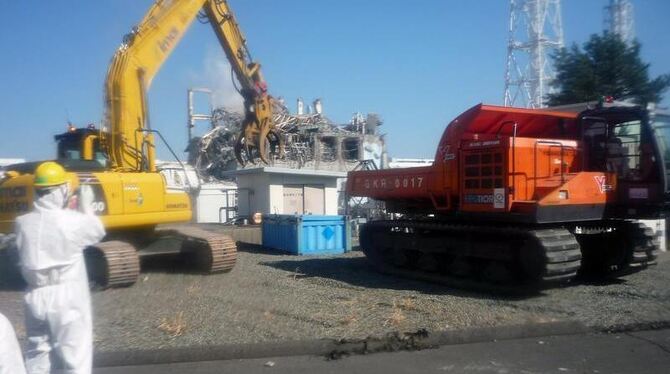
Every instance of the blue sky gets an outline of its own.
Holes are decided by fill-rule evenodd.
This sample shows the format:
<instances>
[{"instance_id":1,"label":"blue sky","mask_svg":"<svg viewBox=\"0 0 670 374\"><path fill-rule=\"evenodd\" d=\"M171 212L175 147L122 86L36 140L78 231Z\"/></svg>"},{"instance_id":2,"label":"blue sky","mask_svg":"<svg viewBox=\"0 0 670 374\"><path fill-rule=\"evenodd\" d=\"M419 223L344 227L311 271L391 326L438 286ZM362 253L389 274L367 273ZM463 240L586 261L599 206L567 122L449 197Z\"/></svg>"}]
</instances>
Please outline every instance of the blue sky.
<instances>
[{"instance_id":1,"label":"blue sky","mask_svg":"<svg viewBox=\"0 0 670 374\"><path fill-rule=\"evenodd\" d=\"M482 0L478 1L424 0L412 2L396 0L244 0L229 0L245 34L254 58L262 62L271 93L285 98L293 110L296 97L323 98L326 115L337 122L347 122L353 112L377 112L382 116L390 155L397 157L432 157L441 133L448 122L464 110L480 102L502 104L508 16L508 0ZM141 18L153 1L147 0L45 1L41 0L3 1L0 13L0 129L0 157L21 157L35 160L55 157L53 135L65 130L66 118L78 125L101 121L103 114L103 85L108 63L123 36ZM230 91L230 79L223 63L224 57L209 26L195 23L154 80L149 96L152 125L163 133L175 149L183 150L186 143L186 89L192 86L208 86ZM637 38L643 43L642 58L651 63L652 76L670 72L670 0L634 0ZM564 0L562 11L566 43L581 42L602 29L602 9L608 0ZM170 159L164 149L159 149L159 157ZM219 95L218 102L231 100L227 95Z\"/></svg>"}]
</instances>

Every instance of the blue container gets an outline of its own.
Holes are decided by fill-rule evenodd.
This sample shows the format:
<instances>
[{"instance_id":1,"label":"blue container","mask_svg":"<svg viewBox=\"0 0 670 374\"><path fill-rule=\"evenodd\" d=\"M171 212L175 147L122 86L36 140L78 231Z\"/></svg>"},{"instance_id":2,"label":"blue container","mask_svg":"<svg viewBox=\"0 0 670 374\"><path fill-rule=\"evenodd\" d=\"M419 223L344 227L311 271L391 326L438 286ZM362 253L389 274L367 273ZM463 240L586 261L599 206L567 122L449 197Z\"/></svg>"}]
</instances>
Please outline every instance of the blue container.
<instances>
[{"instance_id":1,"label":"blue container","mask_svg":"<svg viewBox=\"0 0 670 374\"><path fill-rule=\"evenodd\" d=\"M341 254L351 250L351 233L348 219L344 216L300 215L264 215L262 222L262 242L264 247L275 249L299 255L318 255Z\"/></svg>"}]
</instances>

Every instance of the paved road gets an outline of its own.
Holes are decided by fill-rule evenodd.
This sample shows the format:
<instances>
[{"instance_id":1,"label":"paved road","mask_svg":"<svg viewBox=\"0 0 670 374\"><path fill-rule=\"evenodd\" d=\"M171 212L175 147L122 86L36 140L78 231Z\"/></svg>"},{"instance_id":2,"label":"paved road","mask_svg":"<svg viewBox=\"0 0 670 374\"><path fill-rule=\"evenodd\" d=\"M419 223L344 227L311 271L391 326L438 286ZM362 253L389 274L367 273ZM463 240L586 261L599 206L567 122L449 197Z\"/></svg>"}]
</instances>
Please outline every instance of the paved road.
<instances>
[{"instance_id":1,"label":"paved road","mask_svg":"<svg viewBox=\"0 0 670 374\"><path fill-rule=\"evenodd\" d=\"M498 374L519 373L670 373L670 329L664 330L605 335L592 334L537 338L448 346L437 349L412 352L383 353L363 356L353 356L331 361L320 357L306 356L175 364L169 365L104 368L96 370L95 374L120 374L187 373L191 374L234 373L292 374L301 373L363 373L368 374L385 373L494 373Z\"/></svg>"}]
</instances>

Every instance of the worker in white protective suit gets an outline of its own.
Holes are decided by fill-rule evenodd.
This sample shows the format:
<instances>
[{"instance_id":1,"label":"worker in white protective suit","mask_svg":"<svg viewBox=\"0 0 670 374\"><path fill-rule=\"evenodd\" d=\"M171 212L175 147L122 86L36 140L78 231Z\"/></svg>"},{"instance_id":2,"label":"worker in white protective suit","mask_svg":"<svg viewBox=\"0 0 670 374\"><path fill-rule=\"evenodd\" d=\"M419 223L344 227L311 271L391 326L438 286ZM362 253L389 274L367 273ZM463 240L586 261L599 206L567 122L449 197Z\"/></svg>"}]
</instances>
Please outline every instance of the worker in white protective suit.
<instances>
[{"instance_id":1,"label":"worker in white protective suit","mask_svg":"<svg viewBox=\"0 0 670 374\"><path fill-rule=\"evenodd\" d=\"M28 343L26 354L26 366L28 374L51 373L50 354L52 350L61 359L65 373L92 373L92 323L89 286L83 252L85 248L100 241L105 234L103 224L91 211L92 194L90 190L80 189L78 204L83 213L66 208L71 201L65 170L55 162L44 162L35 170L35 192L34 211L16 218L17 243L22 274L28 284L28 291L25 297L26 332Z\"/></svg>"},{"instance_id":2,"label":"worker in white protective suit","mask_svg":"<svg viewBox=\"0 0 670 374\"><path fill-rule=\"evenodd\" d=\"M0 314L0 374L24 374L26 373L21 351L13 328L11 324L4 315Z\"/></svg>"}]
</instances>

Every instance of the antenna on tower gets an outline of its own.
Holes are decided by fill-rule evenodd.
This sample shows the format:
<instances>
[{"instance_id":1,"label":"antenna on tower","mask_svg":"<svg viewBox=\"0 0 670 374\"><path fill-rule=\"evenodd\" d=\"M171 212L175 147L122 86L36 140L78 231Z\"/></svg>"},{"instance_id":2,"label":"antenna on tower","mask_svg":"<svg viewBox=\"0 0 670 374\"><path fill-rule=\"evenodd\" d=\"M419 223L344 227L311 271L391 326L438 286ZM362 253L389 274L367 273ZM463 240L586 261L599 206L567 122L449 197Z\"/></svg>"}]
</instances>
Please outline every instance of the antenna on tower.
<instances>
[{"instance_id":1,"label":"antenna on tower","mask_svg":"<svg viewBox=\"0 0 670 374\"><path fill-rule=\"evenodd\" d=\"M510 0L509 38L505 79L504 106L518 106L530 108L539 108L544 107L544 98L551 90L550 83L554 76L553 66L549 57L552 52L564 46L560 0Z\"/></svg>"},{"instance_id":2,"label":"antenna on tower","mask_svg":"<svg viewBox=\"0 0 670 374\"><path fill-rule=\"evenodd\" d=\"M604 29L609 32L618 35L622 41L629 45L631 45L635 39L634 11L632 3L628 0L610 0L609 5L605 6L604 11Z\"/></svg>"}]
</instances>

